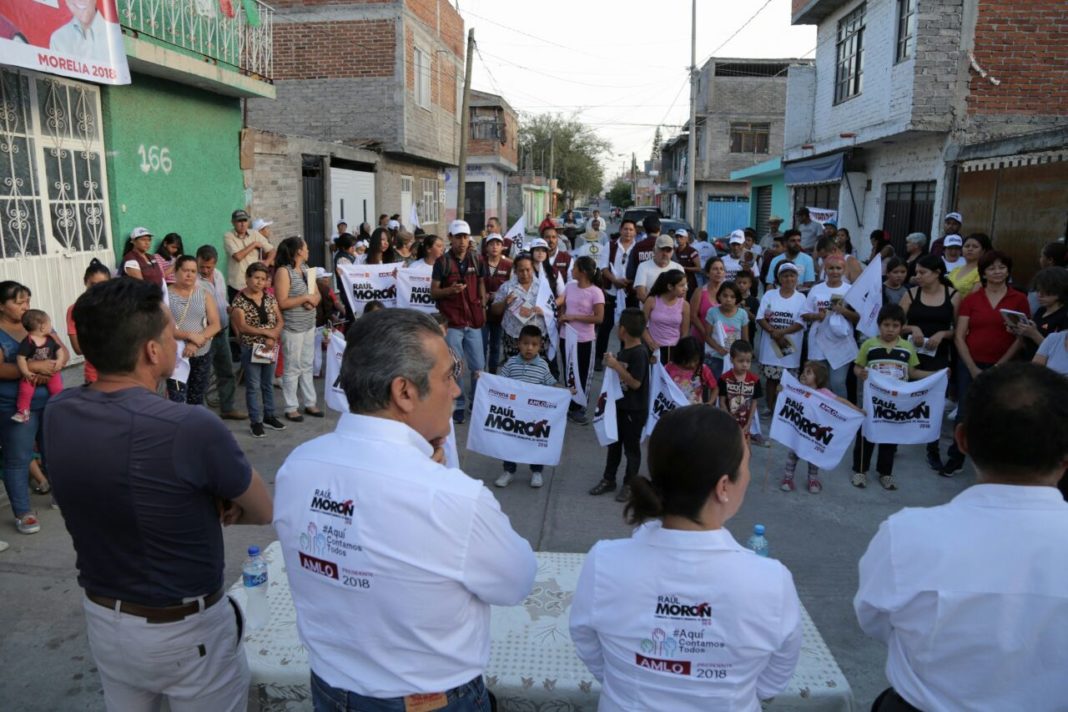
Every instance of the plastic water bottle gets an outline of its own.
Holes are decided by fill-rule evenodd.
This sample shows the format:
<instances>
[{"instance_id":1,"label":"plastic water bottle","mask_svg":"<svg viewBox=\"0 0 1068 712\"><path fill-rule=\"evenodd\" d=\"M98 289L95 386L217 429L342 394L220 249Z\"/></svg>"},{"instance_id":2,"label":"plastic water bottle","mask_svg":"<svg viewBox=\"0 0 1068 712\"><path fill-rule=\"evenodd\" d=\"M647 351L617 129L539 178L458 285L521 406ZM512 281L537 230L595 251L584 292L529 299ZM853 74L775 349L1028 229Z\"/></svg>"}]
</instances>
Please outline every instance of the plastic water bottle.
<instances>
[{"instance_id":1,"label":"plastic water bottle","mask_svg":"<svg viewBox=\"0 0 1068 712\"><path fill-rule=\"evenodd\" d=\"M248 551L249 558L243 563L243 583L246 596L245 616L247 629L255 630L264 626L269 618L269 609L267 597L268 579L268 567L257 546L249 546Z\"/></svg>"},{"instance_id":2,"label":"plastic water bottle","mask_svg":"<svg viewBox=\"0 0 1068 712\"><path fill-rule=\"evenodd\" d=\"M765 526L761 524L754 525L754 533L748 540L746 546L760 556L769 557L769 543L765 536Z\"/></svg>"}]
</instances>

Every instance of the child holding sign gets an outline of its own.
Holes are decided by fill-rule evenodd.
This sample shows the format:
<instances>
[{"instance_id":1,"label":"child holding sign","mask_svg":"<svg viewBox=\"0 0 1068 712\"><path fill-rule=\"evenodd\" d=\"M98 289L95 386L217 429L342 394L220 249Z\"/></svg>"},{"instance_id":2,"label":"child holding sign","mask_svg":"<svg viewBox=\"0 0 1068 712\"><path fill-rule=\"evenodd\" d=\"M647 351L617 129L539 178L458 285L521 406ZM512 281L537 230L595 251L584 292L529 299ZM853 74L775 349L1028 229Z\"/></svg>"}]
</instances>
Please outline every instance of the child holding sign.
<instances>
[{"instance_id":1,"label":"child holding sign","mask_svg":"<svg viewBox=\"0 0 1068 712\"><path fill-rule=\"evenodd\" d=\"M898 304L883 306L878 315L879 336L867 339L861 346L854 367L855 374L861 384L867 377L869 369L890 377L904 381L925 377L931 374L917 368L919 361L917 352L911 342L900 337L905 320L905 312ZM859 433L854 449L852 484L860 489L866 487L868 471L875 446ZM880 484L887 490L897 490L893 475L893 463L897 445L889 443L879 444L879 451L876 466Z\"/></svg>"}]
</instances>

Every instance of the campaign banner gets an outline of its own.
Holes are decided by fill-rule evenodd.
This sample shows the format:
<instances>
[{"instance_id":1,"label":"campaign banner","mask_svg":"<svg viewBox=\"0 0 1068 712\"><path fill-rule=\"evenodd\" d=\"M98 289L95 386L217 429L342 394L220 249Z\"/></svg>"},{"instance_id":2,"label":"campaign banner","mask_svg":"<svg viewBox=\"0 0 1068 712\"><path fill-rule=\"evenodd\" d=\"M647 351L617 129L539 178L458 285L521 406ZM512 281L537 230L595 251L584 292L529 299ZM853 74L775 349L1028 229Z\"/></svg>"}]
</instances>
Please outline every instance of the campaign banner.
<instances>
[{"instance_id":1,"label":"campaign banner","mask_svg":"<svg viewBox=\"0 0 1068 712\"><path fill-rule=\"evenodd\" d=\"M609 247L596 242L591 242L587 241L582 246L571 252L572 260L569 271L569 275L573 274L574 262L580 257L587 256L593 258L598 269L602 270L609 267Z\"/></svg>"},{"instance_id":2,"label":"campaign banner","mask_svg":"<svg viewBox=\"0 0 1068 712\"><path fill-rule=\"evenodd\" d=\"M824 208L807 206L810 218L815 221L822 223L831 222L837 225L838 211Z\"/></svg>"},{"instance_id":3,"label":"campaign banner","mask_svg":"<svg viewBox=\"0 0 1068 712\"><path fill-rule=\"evenodd\" d=\"M571 392L571 398L573 402L582 407L586 407L589 400L585 389L588 384L581 377L578 343L578 334L570 325L565 323L564 329L565 351L565 373L564 384ZM591 348L588 367L586 372L588 377L593 371L593 349Z\"/></svg>"},{"instance_id":4,"label":"campaign banner","mask_svg":"<svg viewBox=\"0 0 1068 712\"><path fill-rule=\"evenodd\" d=\"M559 335L556 317L556 304L552 289L544 270L538 274L539 282L538 292L536 297L535 306L541 307L546 326L547 348L547 356L550 361L556 358Z\"/></svg>"},{"instance_id":5,"label":"campaign banner","mask_svg":"<svg viewBox=\"0 0 1068 712\"><path fill-rule=\"evenodd\" d=\"M593 426L599 444L603 447L610 445L618 440L618 429L615 404L623 395L619 375L614 369L606 367L604 373L601 392L597 401L593 418Z\"/></svg>"},{"instance_id":6,"label":"campaign banner","mask_svg":"<svg viewBox=\"0 0 1068 712\"><path fill-rule=\"evenodd\" d=\"M669 375L661 363L653 363L650 372L650 401L647 421L642 434L642 441L648 438L652 433L661 416L665 413L678 407L689 405L689 400Z\"/></svg>"},{"instance_id":7,"label":"campaign banner","mask_svg":"<svg viewBox=\"0 0 1068 712\"><path fill-rule=\"evenodd\" d=\"M115 0L85 0L60 2L56 0L0 0L0 56L5 64L96 83L114 85L129 84L131 79Z\"/></svg>"},{"instance_id":8,"label":"campaign banner","mask_svg":"<svg viewBox=\"0 0 1068 712\"><path fill-rule=\"evenodd\" d=\"M770 437L794 452L799 458L820 468L830 470L837 466L852 443L864 419L864 414L840 402L834 398L803 385L788 371L784 371L772 421Z\"/></svg>"},{"instance_id":9,"label":"campaign banner","mask_svg":"<svg viewBox=\"0 0 1068 712\"><path fill-rule=\"evenodd\" d=\"M498 459L525 464L537 464L553 466L559 463L565 433L567 412L570 395L566 389L522 382L483 372L478 379L473 405L471 422L468 432L467 449Z\"/></svg>"},{"instance_id":10,"label":"campaign banner","mask_svg":"<svg viewBox=\"0 0 1068 712\"><path fill-rule=\"evenodd\" d=\"M330 333L325 361L324 390L324 398L327 406L340 413L346 413L350 412L348 401L344 392L338 384L343 357L346 345L345 336L335 331Z\"/></svg>"},{"instance_id":11,"label":"campaign banner","mask_svg":"<svg viewBox=\"0 0 1068 712\"><path fill-rule=\"evenodd\" d=\"M878 321L878 314L882 306L882 296L883 280L881 255L876 254L869 264L844 296L845 301L861 316L856 328L867 337L877 336L879 332Z\"/></svg>"},{"instance_id":12,"label":"campaign banner","mask_svg":"<svg viewBox=\"0 0 1068 712\"><path fill-rule=\"evenodd\" d=\"M371 301L379 301L387 307L395 307L397 290L396 285L396 274L401 263L371 265L367 264L341 264L337 266L342 282L343 288L348 296L355 315L362 315L366 304Z\"/></svg>"},{"instance_id":13,"label":"campaign banner","mask_svg":"<svg viewBox=\"0 0 1068 712\"><path fill-rule=\"evenodd\" d=\"M396 283L396 307L401 308L410 308L429 313L437 311L436 301L431 297L432 269L420 260L421 267L410 267L397 270Z\"/></svg>"},{"instance_id":14,"label":"campaign banner","mask_svg":"<svg viewBox=\"0 0 1068 712\"><path fill-rule=\"evenodd\" d=\"M944 369L923 379L911 382L903 381L869 370L864 386L863 405L866 415L863 425L864 438L873 443L910 444L925 444L939 439L945 404L945 394L948 381L948 369Z\"/></svg>"}]
</instances>

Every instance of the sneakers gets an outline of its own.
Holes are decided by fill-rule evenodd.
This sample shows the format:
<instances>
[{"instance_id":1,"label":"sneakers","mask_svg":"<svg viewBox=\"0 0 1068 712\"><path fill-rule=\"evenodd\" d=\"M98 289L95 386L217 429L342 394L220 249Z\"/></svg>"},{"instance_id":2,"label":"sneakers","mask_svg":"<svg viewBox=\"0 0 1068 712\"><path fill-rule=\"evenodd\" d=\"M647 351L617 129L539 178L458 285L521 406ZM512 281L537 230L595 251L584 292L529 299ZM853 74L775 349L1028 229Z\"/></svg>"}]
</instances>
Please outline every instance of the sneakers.
<instances>
[{"instance_id":1,"label":"sneakers","mask_svg":"<svg viewBox=\"0 0 1068 712\"><path fill-rule=\"evenodd\" d=\"M808 477L807 487L809 494L819 494L822 490L822 484L818 477Z\"/></svg>"},{"instance_id":2,"label":"sneakers","mask_svg":"<svg viewBox=\"0 0 1068 712\"><path fill-rule=\"evenodd\" d=\"M879 477L879 482L882 487L886 490L891 491L897 490L893 475L883 475Z\"/></svg>"},{"instance_id":3,"label":"sneakers","mask_svg":"<svg viewBox=\"0 0 1068 712\"><path fill-rule=\"evenodd\" d=\"M624 503L629 501L631 489L629 485L624 484L617 493L614 501Z\"/></svg>"},{"instance_id":4,"label":"sneakers","mask_svg":"<svg viewBox=\"0 0 1068 712\"><path fill-rule=\"evenodd\" d=\"M937 452L929 452L926 456L926 460L929 467L936 472L940 472L945 466L940 456Z\"/></svg>"},{"instance_id":5,"label":"sneakers","mask_svg":"<svg viewBox=\"0 0 1068 712\"><path fill-rule=\"evenodd\" d=\"M770 440L766 438L761 435L751 435L750 440L751 444L762 447L766 448L770 448L771 444Z\"/></svg>"},{"instance_id":6,"label":"sneakers","mask_svg":"<svg viewBox=\"0 0 1068 712\"><path fill-rule=\"evenodd\" d=\"M530 482L530 488L538 488L542 487L544 483L543 476L542 472L532 472Z\"/></svg>"},{"instance_id":7,"label":"sneakers","mask_svg":"<svg viewBox=\"0 0 1068 712\"><path fill-rule=\"evenodd\" d=\"M286 429L286 425L272 415L263 419L263 425L279 431Z\"/></svg>"},{"instance_id":8,"label":"sneakers","mask_svg":"<svg viewBox=\"0 0 1068 712\"><path fill-rule=\"evenodd\" d=\"M30 419L30 415L29 411L18 411L13 415L11 416L11 420L20 423L26 423Z\"/></svg>"},{"instance_id":9,"label":"sneakers","mask_svg":"<svg viewBox=\"0 0 1068 712\"><path fill-rule=\"evenodd\" d=\"M452 417L454 424L463 424L465 420L465 413L463 409L458 409L453 411Z\"/></svg>"},{"instance_id":10,"label":"sneakers","mask_svg":"<svg viewBox=\"0 0 1068 712\"><path fill-rule=\"evenodd\" d=\"M950 455L939 472L940 475L947 477L951 477L964 466L964 457Z\"/></svg>"},{"instance_id":11,"label":"sneakers","mask_svg":"<svg viewBox=\"0 0 1068 712\"><path fill-rule=\"evenodd\" d=\"M494 482L494 486L501 488L506 487L510 484L514 477L514 474L509 472L503 472Z\"/></svg>"},{"instance_id":12,"label":"sneakers","mask_svg":"<svg viewBox=\"0 0 1068 712\"><path fill-rule=\"evenodd\" d=\"M786 476L788 477L784 477L780 485L780 490L786 492L791 492L795 491L795 486L794 482L793 477Z\"/></svg>"},{"instance_id":13,"label":"sneakers","mask_svg":"<svg viewBox=\"0 0 1068 712\"><path fill-rule=\"evenodd\" d=\"M47 480L42 483L35 482L31 488L34 493L43 495L51 492L51 487Z\"/></svg>"},{"instance_id":14,"label":"sneakers","mask_svg":"<svg viewBox=\"0 0 1068 712\"><path fill-rule=\"evenodd\" d=\"M24 515L20 518L16 518L16 527L19 533L28 535L36 533L40 531L40 525L35 513L30 512Z\"/></svg>"},{"instance_id":15,"label":"sneakers","mask_svg":"<svg viewBox=\"0 0 1068 712\"><path fill-rule=\"evenodd\" d=\"M569 411L567 415L568 420L580 425L585 425L589 422L586 419L584 410L575 410L573 411Z\"/></svg>"},{"instance_id":16,"label":"sneakers","mask_svg":"<svg viewBox=\"0 0 1068 712\"><path fill-rule=\"evenodd\" d=\"M251 433L254 438L263 438L266 436L264 427L264 423L251 423Z\"/></svg>"},{"instance_id":17,"label":"sneakers","mask_svg":"<svg viewBox=\"0 0 1068 712\"><path fill-rule=\"evenodd\" d=\"M616 490L616 484L615 482L602 479L588 491L589 494L595 496L613 492Z\"/></svg>"},{"instance_id":18,"label":"sneakers","mask_svg":"<svg viewBox=\"0 0 1068 712\"><path fill-rule=\"evenodd\" d=\"M867 484L867 474L860 472L854 472L850 480L852 485L858 488L865 488Z\"/></svg>"}]
</instances>

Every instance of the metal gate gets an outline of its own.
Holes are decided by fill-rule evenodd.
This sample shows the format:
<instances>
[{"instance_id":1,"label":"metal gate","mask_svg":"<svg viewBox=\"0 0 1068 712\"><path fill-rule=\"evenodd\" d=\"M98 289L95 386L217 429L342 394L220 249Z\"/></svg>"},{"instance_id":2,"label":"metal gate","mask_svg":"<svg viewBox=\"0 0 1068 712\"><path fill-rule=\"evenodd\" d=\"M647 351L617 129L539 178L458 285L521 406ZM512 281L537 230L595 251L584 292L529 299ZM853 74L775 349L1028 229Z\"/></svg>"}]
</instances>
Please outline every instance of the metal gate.
<instances>
[{"instance_id":1,"label":"metal gate","mask_svg":"<svg viewBox=\"0 0 1068 712\"><path fill-rule=\"evenodd\" d=\"M750 202L748 197L742 196L710 196L707 203L706 226L710 239L724 237L734 230L747 227L750 216Z\"/></svg>"},{"instance_id":2,"label":"metal gate","mask_svg":"<svg viewBox=\"0 0 1068 712\"><path fill-rule=\"evenodd\" d=\"M888 234L895 251L900 255L906 254L905 245L905 238L909 233L918 232L928 233L932 225L936 184L935 181L910 183L886 183L886 196L883 223L883 228Z\"/></svg>"},{"instance_id":3,"label":"metal gate","mask_svg":"<svg viewBox=\"0 0 1068 712\"><path fill-rule=\"evenodd\" d=\"M764 236L769 232L768 223L771 214L772 202L772 192L773 190L771 186L762 186L755 189L756 204L755 229L758 236Z\"/></svg>"},{"instance_id":4,"label":"metal gate","mask_svg":"<svg viewBox=\"0 0 1068 712\"><path fill-rule=\"evenodd\" d=\"M484 228L486 216L485 207L485 182L468 182L465 185L464 216L470 227L473 234L480 234Z\"/></svg>"},{"instance_id":5,"label":"metal gate","mask_svg":"<svg viewBox=\"0 0 1068 712\"><path fill-rule=\"evenodd\" d=\"M303 203L303 237L309 248L309 256L308 263L313 266L322 266L326 265L325 240L326 236L323 168L321 156L303 155L302 168Z\"/></svg>"}]
</instances>

